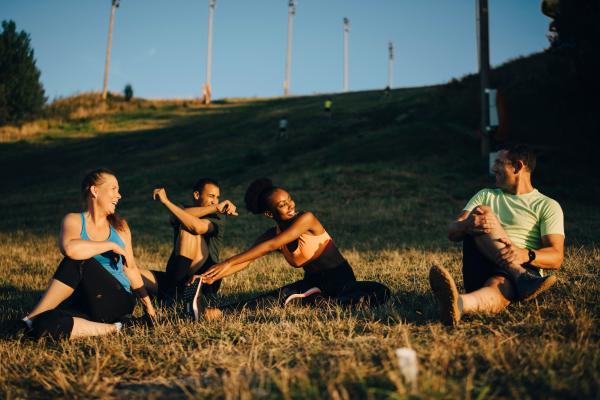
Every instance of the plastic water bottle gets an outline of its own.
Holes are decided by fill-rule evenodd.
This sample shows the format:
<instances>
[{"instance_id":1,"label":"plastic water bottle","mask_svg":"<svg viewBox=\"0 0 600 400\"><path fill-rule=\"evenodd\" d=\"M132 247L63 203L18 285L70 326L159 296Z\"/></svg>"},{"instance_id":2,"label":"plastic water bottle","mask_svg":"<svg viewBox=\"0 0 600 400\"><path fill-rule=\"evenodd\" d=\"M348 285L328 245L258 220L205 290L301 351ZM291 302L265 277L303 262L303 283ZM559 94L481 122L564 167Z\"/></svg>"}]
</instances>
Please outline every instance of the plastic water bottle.
<instances>
[{"instance_id":1,"label":"plastic water bottle","mask_svg":"<svg viewBox=\"0 0 600 400\"><path fill-rule=\"evenodd\" d=\"M416 390L418 371L418 361L416 352L411 348L404 347L396 349L396 354L400 371L403 377L406 384L410 387L412 391Z\"/></svg>"}]
</instances>

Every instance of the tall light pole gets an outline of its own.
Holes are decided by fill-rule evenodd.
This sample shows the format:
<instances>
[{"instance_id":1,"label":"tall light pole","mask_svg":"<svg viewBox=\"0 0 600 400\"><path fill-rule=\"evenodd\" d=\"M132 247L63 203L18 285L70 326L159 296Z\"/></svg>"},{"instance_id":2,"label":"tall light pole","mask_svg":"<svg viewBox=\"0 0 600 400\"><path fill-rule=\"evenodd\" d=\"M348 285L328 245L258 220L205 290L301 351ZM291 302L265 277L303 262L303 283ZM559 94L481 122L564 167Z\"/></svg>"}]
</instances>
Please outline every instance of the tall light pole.
<instances>
[{"instance_id":1,"label":"tall light pole","mask_svg":"<svg viewBox=\"0 0 600 400\"><path fill-rule=\"evenodd\" d=\"M489 47L488 0L475 0L476 6L477 28L478 57L480 80L480 99L481 103L480 114L480 131L482 136L481 141L481 157L488 157L490 150L490 133L488 132L489 118L489 110L486 91L489 85L489 73L490 69L489 60Z\"/></svg>"},{"instance_id":2,"label":"tall light pole","mask_svg":"<svg viewBox=\"0 0 600 400\"><path fill-rule=\"evenodd\" d=\"M207 59L206 76L206 80L205 84L203 88L203 100L204 104L210 104L211 100L211 86L212 64L212 38L213 22L214 12L216 4L216 0L209 0L208 32Z\"/></svg>"},{"instance_id":3,"label":"tall light pole","mask_svg":"<svg viewBox=\"0 0 600 400\"><path fill-rule=\"evenodd\" d=\"M289 0L288 7L288 28L287 43L286 66L284 86L284 96L288 96L290 87L291 70L292 52L292 43L293 21L293 17L295 14L295 0Z\"/></svg>"},{"instance_id":4,"label":"tall light pole","mask_svg":"<svg viewBox=\"0 0 600 400\"><path fill-rule=\"evenodd\" d=\"M394 51L394 47L392 42L389 42L388 47L389 56L388 65L388 88L392 89L393 81L393 71Z\"/></svg>"},{"instance_id":5,"label":"tall light pole","mask_svg":"<svg viewBox=\"0 0 600 400\"><path fill-rule=\"evenodd\" d=\"M348 93L348 39L348 35L350 28L349 23L349 19L345 16L343 20L344 40L344 68L343 87L343 91Z\"/></svg>"},{"instance_id":6,"label":"tall light pole","mask_svg":"<svg viewBox=\"0 0 600 400\"><path fill-rule=\"evenodd\" d=\"M105 68L103 84L102 97L105 100L107 97L107 86L109 74L110 58L112 42L112 34L114 22L115 13L120 4L120 0L112 0L111 12L110 17L109 25L108 40L106 54Z\"/></svg>"}]
</instances>

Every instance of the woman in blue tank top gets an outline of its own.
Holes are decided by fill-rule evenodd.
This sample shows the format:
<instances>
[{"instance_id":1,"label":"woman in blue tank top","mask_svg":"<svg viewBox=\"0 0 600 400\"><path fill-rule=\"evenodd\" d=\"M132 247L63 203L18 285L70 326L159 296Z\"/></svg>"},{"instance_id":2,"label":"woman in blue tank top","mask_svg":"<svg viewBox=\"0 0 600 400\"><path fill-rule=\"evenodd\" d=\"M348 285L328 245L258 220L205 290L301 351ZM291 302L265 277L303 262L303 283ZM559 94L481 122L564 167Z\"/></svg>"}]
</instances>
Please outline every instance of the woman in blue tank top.
<instances>
[{"instance_id":1,"label":"woman in blue tank top","mask_svg":"<svg viewBox=\"0 0 600 400\"><path fill-rule=\"evenodd\" d=\"M33 310L23 321L32 337L50 336L56 338L72 338L107 334L119 331L124 324L141 323L151 325L156 313L146 291L132 252L131 232L126 222L114 212L121 197L117 179L113 173L105 169L98 169L87 174L82 181L81 190L86 207L85 212L68 214L63 218L59 240L59 248L64 257L44 295ZM136 319L131 316L137 298L142 300L146 313L142 319Z\"/></svg>"}]
</instances>

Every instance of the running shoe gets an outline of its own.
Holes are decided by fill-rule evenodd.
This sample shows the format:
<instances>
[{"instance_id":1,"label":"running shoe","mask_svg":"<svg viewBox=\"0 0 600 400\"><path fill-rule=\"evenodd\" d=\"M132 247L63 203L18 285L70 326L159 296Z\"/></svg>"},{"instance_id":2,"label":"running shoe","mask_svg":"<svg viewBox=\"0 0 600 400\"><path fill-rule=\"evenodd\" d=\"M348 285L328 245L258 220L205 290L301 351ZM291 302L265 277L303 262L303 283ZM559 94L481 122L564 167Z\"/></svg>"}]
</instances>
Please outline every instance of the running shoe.
<instances>
[{"instance_id":1,"label":"running shoe","mask_svg":"<svg viewBox=\"0 0 600 400\"><path fill-rule=\"evenodd\" d=\"M319 295L322 291L317 287L313 287L304 291L291 294L286 297L284 302L284 306L287 306L291 302L302 305L308 301L314 296Z\"/></svg>"},{"instance_id":2,"label":"running shoe","mask_svg":"<svg viewBox=\"0 0 600 400\"><path fill-rule=\"evenodd\" d=\"M119 321L122 325L123 329L130 329L136 327L144 327L151 330L154 328L154 319L147 314L144 313L144 315L137 317L131 314L127 314L120 318Z\"/></svg>"},{"instance_id":3,"label":"running shoe","mask_svg":"<svg viewBox=\"0 0 600 400\"><path fill-rule=\"evenodd\" d=\"M200 306L199 306L201 290L202 283L202 279L200 278L195 280L184 288L183 295L183 300L185 307L185 312L192 317L195 322L199 321L200 317Z\"/></svg>"},{"instance_id":4,"label":"running shoe","mask_svg":"<svg viewBox=\"0 0 600 400\"><path fill-rule=\"evenodd\" d=\"M539 277L529 273L523 273L515 280L519 301L526 301L533 299L556 283L557 279L555 275L550 275L543 277Z\"/></svg>"},{"instance_id":5,"label":"running shoe","mask_svg":"<svg viewBox=\"0 0 600 400\"><path fill-rule=\"evenodd\" d=\"M445 268L434 265L430 268L429 279L432 291L438 302L441 322L445 325L450 326L457 326L460 319L460 313L458 303L459 294L454 281L451 275Z\"/></svg>"}]
</instances>

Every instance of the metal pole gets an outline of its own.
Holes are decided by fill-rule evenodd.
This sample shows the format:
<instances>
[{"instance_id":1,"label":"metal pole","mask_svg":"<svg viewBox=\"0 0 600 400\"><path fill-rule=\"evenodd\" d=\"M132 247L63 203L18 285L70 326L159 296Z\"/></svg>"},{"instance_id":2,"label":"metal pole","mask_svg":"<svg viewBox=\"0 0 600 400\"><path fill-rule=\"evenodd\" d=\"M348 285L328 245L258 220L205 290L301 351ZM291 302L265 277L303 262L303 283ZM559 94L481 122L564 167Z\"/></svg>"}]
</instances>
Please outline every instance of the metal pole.
<instances>
[{"instance_id":1,"label":"metal pole","mask_svg":"<svg viewBox=\"0 0 600 400\"><path fill-rule=\"evenodd\" d=\"M206 79L203 91L203 102L206 104L210 104L211 100L211 87L212 65L212 37L213 23L214 11L216 4L216 0L209 0L208 32L207 58Z\"/></svg>"},{"instance_id":2,"label":"metal pole","mask_svg":"<svg viewBox=\"0 0 600 400\"><path fill-rule=\"evenodd\" d=\"M288 9L288 30L287 43L286 66L284 86L284 96L288 96L290 87L292 54L292 43L293 21L293 17L295 14L295 0L289 0Z\"/></svg>"},{"instance_id":3,"label":"metal pole","mask_svg":"<svg viewBox=\"0 0 600 400\"><path fill-rule=\"evenodd\" d=\"M111 12L110 16L109 27L108 40L106 54L105 68L103 84L102 95L102 99L106 100L107 96L107 87L109 74L110 58L112 42L112 35L116 8L119 7L120 0L112 0Z\"/></svg>"},{"instance_id":4,"label":"metal pole","mask_svg":"<svg viewBox=\"0 0 600 400\"><path fill-rule=\"evenodd\" d=\"M480 114L480 130L482 135L481 144L481 157L488 157L490 150L490 137L487 129L489 124L489 110L486 91L489 85L489 74L490 70L489 59L489 47L488 0L475 0L477 13L478 49L478 54L480 81L480 99L481 105Z\"/></svg>"},{"instance_id":5,"label":"metal pole","mask_svg":"<svg viewBox=\"0 0 600 400\"><path fill-rule=\"evenodd\" d=\"M393 68L394 54L394 50L393 43L389 42L388 48L389 52L388 73L388 86L391 90L393 83Z\"/></svg>"},{"instance_id":6,"label":"metal pole","mask_svg":"<svg viewBox=\"0 0 600 400\"><path fill-rule=\"evenodd\" d=\"M348 86L349 88L348 81L348 44L349 22L349 18L344 17L343 21L344 25L344 66L343 87L343 91L348 93Z\"/></svg>"}]
</instances>

